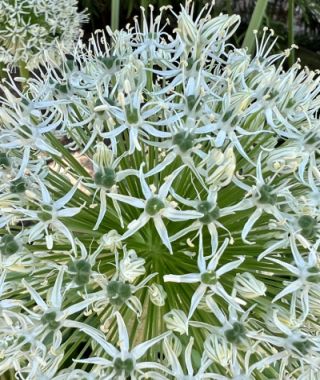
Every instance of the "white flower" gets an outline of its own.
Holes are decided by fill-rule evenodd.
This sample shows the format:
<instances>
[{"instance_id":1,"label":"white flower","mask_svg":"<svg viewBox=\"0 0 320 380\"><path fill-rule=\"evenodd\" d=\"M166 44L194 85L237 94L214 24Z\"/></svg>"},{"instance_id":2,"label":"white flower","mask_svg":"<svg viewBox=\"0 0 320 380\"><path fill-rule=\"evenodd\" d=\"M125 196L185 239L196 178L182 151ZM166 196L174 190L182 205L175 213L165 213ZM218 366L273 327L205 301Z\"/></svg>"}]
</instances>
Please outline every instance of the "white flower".
<instances>
[{"instance_id":1,"label":"white flower","mask_svg":"<svg viewBox=\"0 0 320 380\"><path fill-rule=\"evenodd\" d=\"M172 254L172 249L165 225L162 218L164 217L172 221L181 221L199 218L203 214L193 211L181 211L174 209L166 199L174 180L181 172L185 166L181 166L170 175L161 186L157 194L154 194L146 182L141 166L139 176L141 187L145 200L143 200L130 196L119 194L109 193L108 196L113 199L126 203L134 207L144 210L138 219L134 220L129 223L127 231L123 234L121 240L124 240L136 233L140 229L151 219L153 220L158 233L163 243Z\"/></svg>"},{"instance_id":2,"label":"white flower","mask_svg":"<svg viewBox=\"0 0 320 380\"><path fill-rule=\"evenodd\" d=\"M248 299L252 299L265 295L267 288L265 284L261 281L257 280L252 274L248 272L244 272L244 273L237 274L235 280L235 288L241 296Z\"/></svg>"},{"instance_id":3,"label":"white flower","mask_svg":"<svg viewBox=\"0 0 320 380\"><path fill-rule=\"evenodd\" d=\"M167 298L167 294L164 289L162 285L155 283L153 283L149 288L148 290L151 302L157 306L161 307L165 305L165 299Z\"/></svg>"},{"instance_id":4,"label":"white flower","mask_svg":"<svg viewBox=\"0 0 320 380\"><path fill-rule=\"evenodd\" d=\"M76 207L68 208L64 206L70 201L77 190L81 180L80 178L71 189L62 197L58 200L54 201L44 183L39 178L38 181L40 187L42 199L40 203L40 211L35 211L30 209L18 208L18 211L27 219L25 220L38 221L29 231L29 235L28 239L29 243L41 238L44 231L45 233L46 244L48 249L53 249L53 235L49 232L49 228L56 230L66 237L69 241L74 251L76 250L75 241L72 234L62 221L58 220L61 218L72 217L80 212L82 207Z\"/></svg>"},{"instance_id":5,"label":"white flower","mask_svg":"<svg viewBox=\"0 0 320 380\"><path fill-rule=\"evenodd\" d=\"M232 305L239 310L242 311L241 307L238 304L225 290L219 280L226 273L240 266L244 260L243 256L236 260L222 266L221 268L217 269L218 264L221 256L225 250L229 242L227 238L217 252L213 252L212 257L207 264L203 255L202 239L200 235L199 242L199 250L197 262L199 273L194 273L179 275L164 275L164 282L189 283L200 283L200 284L192 296L188 316L188 320L190 319L208 289L210 290L224 299L227 303Z\"/></svg>"},{"instance_id":6,"label":"white flower","mask_svg":"<svg viewBox=\"0 0 320 380\"><path fill-rule=\"evenodd\" d=\"M47 297L48 298L47 303L43 300L39 293L26 281L22 279L22 283L38 306L39 313L30 310L24 306L32 320L39 322L35 326L35 332L40 324L40 331L38 331L36 335L40 335L43 340L53 332L51 351L53 353L57 352L62 342L62 334L61 330L63 327L68 325L69 316L82 310L88 307L92 300L90 299L85 300L78 303L74 303L70 306L66 308L62 308L64 297L62 290L64 272L64 268L61 268L58 274L54 285Z\"/></svg>"},{"instance_id":7,"label":"white flower","mask_svg":"<svg viewBox=\"0 0 320 380\"><path fill-rule=\"evenodd\" d=\"M290 283L274 297L273 302L274 302L290 294L299 292L301 291L300 295L302 307L303 317L306 318L309 313L309 291L311 290L320 291L320 269L319 267L317 251L319 244L311 248L306 259L301 255L295 241L291 236L290 240L290 244L294 261L294 265L275 258L269 258L267 259L282 266L298 278Z\"/></svg>"},{"instance_id":8,"label":"white flower","mask_svg":"<svg viewBox=\"0 0 320 380\"><path fill-rule=\"evenodd\" d=\"M122 280L127 281L131 283L135 281L136 278L144 274L146 270L145 269L144 264L145 266L145 261L143 258L139 258L136 253L133 249L128 250L127 251L125 247L123 250L124 252L124 256L120 261L119 263L120 277Z\"/></svg>"},{"instance_id":9,"label":"white flower","mask_svg":"<svg viewBox=\"0 0 320 380\"><path fill-rule=\"evenodd\" d=\"M86 359L77 360L77 362L94 364L104 369L108 369L108 374L105 378L105 380L114 379L116 375L118 379L124 380L129 376L133 379L137 379L136 374L138 373L142 374L144 369L150 368L167 372L169 371L163 366L154 362L144 362L139 360L148 350L150 348L159 342L164 338L169 335L169 333L165 333L150 340L137 345L133 348L130 349L129 344L129 338L127 330L122 317L117 311L115 314L117 320L120 350L105 340L105 338L101 333L101 332L87 325L74 322L74 326L78 326L80 330L87 334L95 340L109 357L109 359L102 357L93 357Z\"/></svg>"}]
</instances>

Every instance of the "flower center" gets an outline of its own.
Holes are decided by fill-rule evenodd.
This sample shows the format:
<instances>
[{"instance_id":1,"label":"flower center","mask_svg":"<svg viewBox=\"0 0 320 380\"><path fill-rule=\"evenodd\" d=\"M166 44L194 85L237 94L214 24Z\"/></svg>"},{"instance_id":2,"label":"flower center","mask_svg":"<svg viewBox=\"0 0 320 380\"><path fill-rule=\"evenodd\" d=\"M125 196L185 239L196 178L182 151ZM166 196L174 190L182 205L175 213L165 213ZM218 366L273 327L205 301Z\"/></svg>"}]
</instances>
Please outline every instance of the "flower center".
<instances>
[{"instance_id":1,"label":"flower center","mask_svg":"<svg viewBox=\"0 0 320 380\"><path fill-rule=\"evenodd\" d=\"M48 325L48 327L52 330L56 330L58 327L60 323L56 321L57 313L54 311L53 311L45 313L42 317L41 320L42 323Z\"/></svg>"},{"instance_id":2,"label":"flower center","mask_svg":"<svg viewBox=\"0 0 320 380\"><path fill-rule=\"evenodd\" d=\"M50 220L52 220L52 213L53 209L51 205L43 205L42 208L43 211L41 211L38 213L38 217L41 221L46 222Z\"/></svg>"},{"instance_id":3,"label":"flower center","mask_svg":"<svg viewBox=\"0 0 320 380\"><path fill-rule=\"evenodd\" d=\"M95 183L99 186L106 187L104 188L110 189L116 182L116 175L115 171L111 168L106 168L102 170L104 171L98 171L95 175L94 179Z\"/></svg>"},{"instance_id":4,"label":"flower center","mask_svg":"<svg viewBox=\"0 0 320 380\"><path fill-rule=\"evenodd\" d=\"M259 203L264 204L276 205L276 199L277 198L276 194L272 194L273 190L274 192L274 187L270 185L262 185L259 190L260 194L259 201Z\"/></svg>"},{"instance_id":5,"label":"flower center","mask_svg":"<svg viewBox=\"0 0 320 380\"><path fill-rule=\"evenodd\" d=\"M224 332L225 336L229 343L238 344L240 344L246 337L245 328L242 323L238 322L235 322L232 326L232 328L227 330Z\"/></svg>"},{"instance_id":6,"label":"flower center","mask_svg":"<svg viewBox=\"0 0 320 380\"><path fill-rule=\"evenodd\" d=\"M155 215L166 206L164 204L158 197L152 197L147 201L145 209L147 213L151 216L153 216Z\"/></svg>"},{"instance_id":7,"label":"flower center","mask_svg":"<svg viewBox=\"0 0 320 380\"><path fill-rule=\"evenodd\" d=\"M86 285L89 281L90 279L91 269L91 265L85 260L79 260L72 262L74 261L69 262L68 267L68 269L72 274L73 279L76 284L80 286Z\"/></svg>"},{"instance_id":8,"label":"flower center","mask_svg":"<svg viewBox=\"0 0 320 380\"><path fill-rule=\"evenodd\" d=\"M26 188L27 188L26 185L25 181L21 178L18 179L13 181L12 181L10 185L10 190L12 193L16 193L16 194L25 192Z\"/></svg>"},{"instance_id":9,"label":"flower center","mask_svg":"<svg viewBox=\"0 0 320 380\"><path fill-rule=\"evenodd\" d=\"M5 255L9 255L14 254L18 251L19 247L18 243L15 240L13 235L7 234L3 236L1 240L0 249L1 254Z\"/></svg>"},{"instance_id":10,"label":"flower center","mask_svg":"<svg viewBox=\"0 0 320 380\"><path fill-rule=\"evenodd\" d=\"M110 281L107 286L107 295L112 305L120 306L124 304L131 296L132 294L131 289L129 284L123 283L119 281Z\"/></svg>"},{"instance_id":11,"label":"flower center","mask_svg":"<svg viewBox=\"0 0 320 380\"><path fill-rule=\"evenodd\" d=\"M308 215L303 215L298 219L298 223L302 230L301 233L304 237L309 238L313 237L316 233L316 231L315 227L317 223L317 222L315 219Z\"/></svg>"},{"instance_id":12,"label":"flower center","mask_svg":"<svg viewBox=\"0 0 320 380\"><path fill-rule=\"evenodd\" d=\"M204 214L204 216L199 219L203 224L208 224L212 222L218 218L220 214L219 207L214 207L216 206L212 203L207 201L203 201L198 204L197 209L200 212Z\"/></svg>"},{"instance_id":13,"label":"flower center","mask_svg":"<svg viewBox=\"0 0 320 380\"><path fill-rule=\"evenodd\" d=\"M228 122L228 120L230 124L233 128L238 122L238 117L235 112L234 110L230 110L225 113L222 118L222 122Z\"/></svg>"},{"instance_id":14,"label":"flower center","mask_svg":"<svg viewBox=\"0 0 320 380\"><path fill-rule=\"evenodd\" d=\"M218 280L216 276L214 271L208 271L201 274L201 282L207 285L214 285L216 284Z\"/></svg>"},{"instance_id":15,"label":"flower center","mask_svg":"<svg viewBox=\"0 0 320 380\"><path fill-rule=\"evenodd\" d=\"M193 147L194 137L193 135L185 131L180 131L182 132L179 132L173 136L173 144L178 146L181 152L184 153L191 149Z\"/></svg>"},{"instance_id":16,"label":"flower center","mask_svg":"<svg viewBox=\"0 0 320 380\"><path fill-rule=\"evenodd\" d=\"M129 124L133 124L133 125L138 123L139 121L139 114L138 109L130 107L132 106L130 105L126 105L125 107L126 117Z\"/></svg>"},{"instance_id":17,"label":"flower center","mask_svg":"<svg viewBox=\"0 0 320 380\"><path fill-rule=\"evenodd\" d=\"M113 363L114 364L114 368L116 371L117 375L121 375L124 371L125 377L130 376L130 375L134 368L134 363L132 359L128 358L124 360L123 360L120 358L116 358Z\"/></svg>"},{"instance_id":18,"label":"flower center","mask_svg":"<svg viewBox=\"0 0 320 380\"><path fill-rule=\"evenodd\" d=\"M305 340L296 341L292 343L293 347L297 349L301 354L306 355L307 355L310 349L313 345L313 343L308 340L305 339Z\"/></svg>"}]
</instances>

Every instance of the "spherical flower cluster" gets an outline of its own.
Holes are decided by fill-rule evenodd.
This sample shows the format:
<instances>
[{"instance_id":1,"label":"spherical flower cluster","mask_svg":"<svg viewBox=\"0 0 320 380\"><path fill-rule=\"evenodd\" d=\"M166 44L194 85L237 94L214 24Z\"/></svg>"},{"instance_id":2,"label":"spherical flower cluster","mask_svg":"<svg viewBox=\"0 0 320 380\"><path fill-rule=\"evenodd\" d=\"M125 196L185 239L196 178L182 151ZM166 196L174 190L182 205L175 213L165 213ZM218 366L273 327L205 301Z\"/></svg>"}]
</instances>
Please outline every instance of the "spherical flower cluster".
<instances>
[{"instance_id":1,"label":"spherical flower cluster","mask_svg":"<svg viewBox=\"0 0 320 380\"><path fill-rule=\"evenodd\" d=\"M88 19L85 13L77 12L77 0L1 0L0 5L0 62L13 67L21 65L26 66L29 70L35 68L44 61L51 59L56 59L60 56L60 52L69 53L73 47L73 42L77 39L80 34L80 25Z\"/></svg>"},{"instance_id":2,"label":"spherical flower cluster","mask_svg":"<svg viewBox=\"0 0 320 380\"><path fill-rule=\"evenodd\" d=\"M97 31L87 46L78 44L72 58L62 56L62 65L47 63L41 73L35 72L21 91L18 83L10 76L2 86L0 117L0 374L15 373L18 379L68 379L243 380L318 379L320 362L319 307L320 275L319 251L320 237L320 76L297 63L286 71L283 65L290 51L270 55L275 39L266 28L253 56L227 42L239 24L239 17L222 15L212 19L207 7L195 18L192 6L188 4L176 15L169 6L156 15L150 8L150 18L120 31ZM172 35L166 32L165 12L172 12L178 23Z\"/></svg>"}]
</instances>

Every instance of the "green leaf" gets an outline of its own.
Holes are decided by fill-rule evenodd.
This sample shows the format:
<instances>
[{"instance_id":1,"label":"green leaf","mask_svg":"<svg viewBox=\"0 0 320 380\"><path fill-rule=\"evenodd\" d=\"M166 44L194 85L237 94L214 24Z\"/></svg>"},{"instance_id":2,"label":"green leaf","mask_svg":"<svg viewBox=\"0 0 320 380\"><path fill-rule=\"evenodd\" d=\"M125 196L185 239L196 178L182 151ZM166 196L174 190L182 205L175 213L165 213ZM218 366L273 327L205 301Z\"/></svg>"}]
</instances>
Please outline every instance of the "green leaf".
<instances>
[{"instance_id":1,"label":"green leaf","mask_svg":"<svg viewBox=\"0 0 320 380\"><path fill-rule=\"evenodd\" d=\"M261 26L265 13L268 2L268 0L257 0L257 2L252 16L248 27L246 33L244 40L242 44L242 47L246 47L248 48L248 52L251 53L254 51L255 44L255 40L253 31L255 30L259 30Z\"/></svg>"},{"instance_id":2,"label":"green leaf","mask_svg":"<svg viewBox=\"0 0 320 380\"><path fill-rule=\"evenodd\" d=\"M119 29L119 20L120 4L120 0L112 0L111 17L111 27L113 31Z\"/></svg>"}]
</instances>

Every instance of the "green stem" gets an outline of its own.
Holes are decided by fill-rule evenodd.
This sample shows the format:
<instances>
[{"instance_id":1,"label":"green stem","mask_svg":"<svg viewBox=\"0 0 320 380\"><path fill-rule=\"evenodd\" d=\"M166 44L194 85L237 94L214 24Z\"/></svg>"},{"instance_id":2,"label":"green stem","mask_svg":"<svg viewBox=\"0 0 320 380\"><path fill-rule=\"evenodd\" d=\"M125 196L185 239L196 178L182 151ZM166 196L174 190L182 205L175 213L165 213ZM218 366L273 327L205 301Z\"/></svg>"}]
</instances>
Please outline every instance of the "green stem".
<instances>
[{"instance_id":1,"label":"green stem","mask_svg":"<svg viewBox=\"0 0 320 380\"><path fill-rule=\"evenodd\" d=\"M289 0L288 3L288 44L290 48L294 43L294 9L295 7L294 0ZM293 48L289 57L289 65L291 66L294 64L295 60L295 52Z\"/></svg>"},{"instance_id":2,"label":"green stem","mask_svg":"<svg viewBox=\"0 0 320 380\"><path fill-rule=\"evenodd\" d=\"M111 27L113 31L119 29L119 20L120 4L120 0L112 0L111 19Z\"/></svg>"},{"instance_id":3,"label":"green stem","mask_svg":"<svg viewBox=\"0 0 320 380\"><path fill-rule=\"evenodd\" d=\"M26 79L28 79L30 75L29 71L26 67L26 66L25 62L20 62L19 64L19 68L20 76Z\"/></svg>"}]
</instances>

